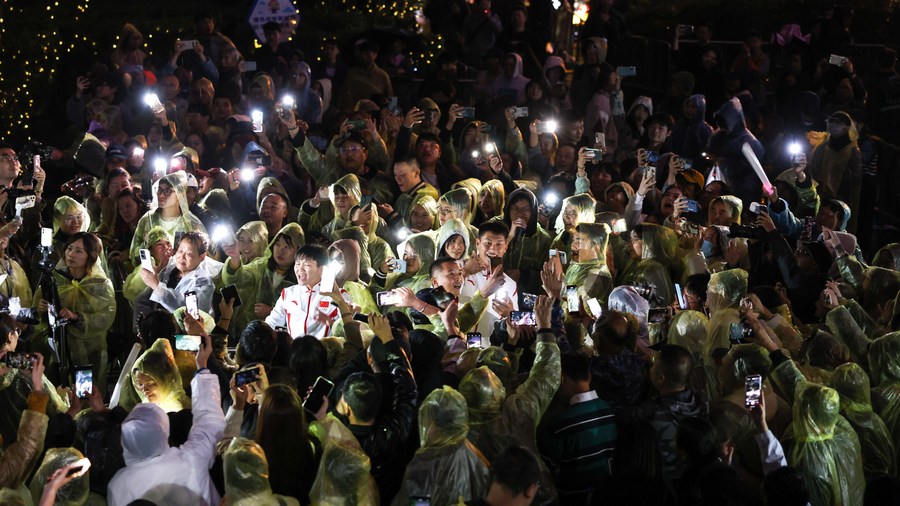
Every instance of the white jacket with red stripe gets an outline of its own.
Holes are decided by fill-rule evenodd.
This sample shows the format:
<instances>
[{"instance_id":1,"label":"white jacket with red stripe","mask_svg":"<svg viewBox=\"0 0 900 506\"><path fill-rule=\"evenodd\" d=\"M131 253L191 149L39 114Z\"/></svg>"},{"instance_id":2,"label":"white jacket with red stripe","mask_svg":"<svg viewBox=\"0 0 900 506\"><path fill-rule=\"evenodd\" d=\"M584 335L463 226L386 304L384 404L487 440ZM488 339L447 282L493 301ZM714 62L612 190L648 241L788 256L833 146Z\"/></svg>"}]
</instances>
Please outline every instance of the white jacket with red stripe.
<instances>
[{"instance_id":1,"label":"white jacket with red stripe","mask_svg":"<svg viewBox=\"0 0 900 506\"><path fill-rule=\"evenodd\" d=\"M322 295L319 290L321 286L317 283L311 289L302 285L296 285L283 289L274 307L265 320L267 324L273 327L280 326L286 327L289 334L294 338L310 335L320 338L328 336L335 321L339 316L339 310L330 297ZM349 297L345 291L341 290L342 297L349 303Z\"/></svg>"}]
</instances>

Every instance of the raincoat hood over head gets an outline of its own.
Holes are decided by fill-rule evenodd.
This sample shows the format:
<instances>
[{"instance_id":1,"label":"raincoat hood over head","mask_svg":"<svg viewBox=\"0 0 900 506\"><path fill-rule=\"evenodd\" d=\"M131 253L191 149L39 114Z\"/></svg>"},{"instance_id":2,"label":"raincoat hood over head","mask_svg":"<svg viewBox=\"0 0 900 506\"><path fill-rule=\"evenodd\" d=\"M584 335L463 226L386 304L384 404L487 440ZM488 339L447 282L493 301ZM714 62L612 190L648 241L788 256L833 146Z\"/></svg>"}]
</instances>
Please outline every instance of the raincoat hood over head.
<instances>
[{"instance_id":1,"label":"raincoat hood over head","mask_svg":"<svg viewBox=\"0 0 900 506\"><path fill-rule=\"evenodd\" d=\"M429 275L431 265L434 261L435 249L435 241L429 233L419 233L408 236L407 240L398 245L397 250L399 255L398 258L403 258L406 245L409 244L416 253L420 261L420 269L413 275Z\"/></svg>"},{"instance_id":2,"label":"raincoat hood over head","mask_svg":"<svg viewBox=\"0 0 900 506\"><path fill-rule=\"evenodd\" d=\"M170 430L170 423L166 412L157 405L149 403L141 403L136 406L126 418L121 427L121 442L126 465L131 465L163 454L169 447L168 441Z\"/></svg>"},{"instance_id":3,"label":"raincoat hood over head","mask_svg":"<svg viewBox=\"0 0 900 506\"><path fill-rule=\"evenodd\" d=\"M509 208L515 202L523 200L527 201L531 209L531 217L527 225L525 235L530 236L537 230L538 222L537 223L538 213L538 201L534 193L530 190L526 188L518 188L509 194L504 211L504 223L512 229L512 225Z\"/></svg>"},{"instance_id":4,"label":"raincoat hood over head","mask_svg":"<svg viewBox=\"0 0 900 506\"><path fill-rule=\"evenodd\" d=\"M358 177L353 174L347 174L337 180L334 184L329 187L329 198L334 205L335 199L335 188L340 187L350 196L351 202L351 207L359 205L362 195L360 183Z\"/></svg>"},{"instance_id":5,"label":"raincoat hood over head","mask_svg":"<svg viewBox=\"0 0 900 506\"><path fill-rule=\"evenodd\" d=\"M741 216L743 208L743 203L740 198L732 195L723 195L713 199L710 203L708 213L708 222L713 223L712 209L715 204L720 202L724 202L730 207L732 214L732 218L734 222L740 224Z\"/></svg>"},{"instance_id":6,"label":"raincoat hood over head","mask_svg":"<svg viewBox=\"0 0 900 506\"><path fill-rule=\"evenodd\" d=\"M185 407L189 407L183 388L181 376L177 367L170 342L165 339L159 339L138 358L133 368L131 377L134 388L143 403L150 402L138 386L137 372L152 377L158 389L158 399L153 403L160 406L166 412L177 411Z\"/></svg>"},{"instance_id":7,"label":"raincoat hood over head","mask_svg":"<svg viewBox=\"0 0 900 506\"><path fill-rule=\"evenodd\" d=\"M453 209L455 217L461 220L467 224L471 223L471 218L474 207L473 204L474 200L471 191L465 188L460 187L451 190L440 196L438 204L447 203ZM474 195L477 197L477 191Z\"/></svg>"},{"instance_id":8,"label":"raincoat hood over head","mask_svg":"<svg viewBox=\"0 0 900 506\"><path fill-rule=\"evenodd\" d=\"M854 362L850 362L838 366L830 378L828 386L836 390L840 396L841 410L849 412L869 413L873 411L871 400L870 379L864 369Z\"/></svg>"},{"instance_id":9,"label":"raincoat hood over head","mask_svg":"<svg viewBox=\"0 0 900 506\"><path fill-rule=\"evenodd\" d=\"M465 244L465 251L468 252L470 248L470 240L468 228L462 220L454 218L444 223L437 231L436 246L436 257L437 257L448 241L455 235L459 235L463 240Z\"/></svg>"},{"instance_id":10,"label":"raincoat hood over head","mask_svg":"<svg viewBox=\"0 0 900 506\"><path fill-rule=\"evenodd\" d=\"M743 387L746 376L757 374L765 378L767 377L772 363L767 351L759 345L753 344L739 344L733 346L725 357L720 370L721 384L721 391L724 396L738 388Z\"/></svg>"},{"instance_id":11,"label":"raincoat hood over head","mask_svg":"<svg viewBox=\"0 0 900 506\"><path fill-rule=\"evenodd\" d=\"M275 193L283 197L288 208L290 209L291 205L291 201L282 183L277 178L268 176L261 179L257 188L256 205L257 210L259 209L265 196Z\"/></svg>"},{"instance_id":12,"label":"raincoat hood over head","mask_svg":"<svg viewBox=\"0 0 900 506\"><path fill-rule=\"evenodd\" d=\"M67 196L62 196L57 199L53 207L53 231L56 235L63 222L66 213L76 213L80 214L82 218L82 222L80 231L84 232L89 230L91 221L87 210L82 204Z\"/></svg>"},{"instance_id":13,"label":"raincoat hood over head","mask_svg":"<svg viewBox=\"0 0 900 506\"><path fill-rule=\"evenodd\" d=\"M709 322L708 318L702 312L691 310L685 310L676 314L669 324L667 339L667 343L681 346L693 353L702 353L703 349L703 345L707 339L708 333L707 327Z\"/></svg>"},{"instance_id":14,"label":"raincoat hood over head","mask_svg":"<svg viewBox=\"0 0 900 506\"><path fill-rule=\"evenodd\" d=\"M358 281L360 274L360 246L359 242L348 239L340 239L333 242L331 247L340 251L343 261L343 267L338 274L337 279L338 285L342 286L347 280Z\"/></svg>"},{"instance_id":15,"label":"raincoat hood over head","mask_svg":"<svg viewBox=\"0 0 900 506\"><path fill-rule=\"evenodd\" d=\"M261 446L254 441L239 437L235 437L224 452L224 469L225 491L230 504L239 505L262 504L276 504L277 500L272 492L269 482L269 468L266 456Z\"/></svg>"},{"instance_id":16,"label":"raincoat hood over head","mask_svg":"<svg viewBox=\"0 0 900 506\"><path fill-rule=\"evenodd\" d=\"M265 223L257 220L248 222L239 228L235 235L236 237L246 233L249 239L253 243L254 258L262 256L266 254L268 242L268 230ZM244 261L250 261L248 259Z\"/></svg>"},{"instance_id":17,"label":"raincoat hood over head","mask_svg":"<svg viewBox=\"0 0 900 506\"><path fill-rule=\"evenodd\" d=\"M877 387L900 383L900 331L896 331L884 335L871 343L868 353L869 367L873 384Z\"/></svg>"},{"instance_id":18,"label":"raincoat hood over head","mask_svg":"<svg viewBox=\"0 0 900 506\"><path fill-rule=\"evenodd\" d=\"M729 136L733 136L741 134L747 131L745 119L741 103L737 97L733 97L727 101L716 111L715 116L718 126L727 131Z\"/></svg>"},{"instance_id":19,"label":"raincoat hood over head","mask_svg":"<svg viewBox=\"0 0 900 506\"><path fill-rule=\"evenodd\" d=\"M31 481L31 493L35 504L39 504L43 491L43 487L49 480L53 473L57 470L74 463L85 456L75 448L51 448L48 449L40 466ZM55 506L82 506L87 501L90 490L89 473L85 474L62 486L55 495Z\"/></svg>"},{"instance_id":20,"label":"raincoat hood over head","mask_svg":"<svg viewBox=\"0 0 900 506\"><path fill-rule=\"evenodd\" d=\"M499 378L486 366L481 366L470 371L465 375L459 385L459 391L465 399L468 406L470 424L483 424L497 417L506 397L506 390Z\"/></svg>"},{"instance_id":21,"label":"raincoat hood over head","mask_svg":"<svg viewBox=\"0 0 900 506\"><path fill-rule=\"evenodd\" d=\"M575 225L582 223L594 223L595 217L596 202L590 194L584 193L564 198L559 213L557 216L554 227L557 233L562 233L565 229L565 225L563 220L563 216L566 211L567 207L571 206L576 212Z\"/></svg>"},{"instance_id":22,"label":"raincoat hood over head","mask_svg":"<svg viewBox=\"0 0 900 506\"><path fill-rule=\"evenodd\" d=\"M697 108L697 113L695 117L691 121L691 123L702 123L705 121L706 111L706 97L702 94L694 94L687 98L686 101L691 103Z\"/></svg>"},{"instance_id":23,"label":"raincoat hood over head","mask_svg":"<svg viewBox=\"0 0 900 506\"><path fill-rule=\"evenodd\" d=\"M487 194L491 196L495 206L495 215L502 216L505 204L506 196L502 182L496 179L491 179L484 183L481 188L479 195L483 195Z\"/></svg>"},{"instance_id":24,"label":"raincoat hood over head","mask_svg":"<svg viewBox=\"0 0 900 506\"><path fill-rule=\"evenodd\" d=\"M712 274L708 286L708 292L707 303L711 312L726 308L731 308L735 309L740 307L740 300L746 297L748 282L748 273L742 269L730 269L725 271Z\"/></svg>"},{"instance_id":25,"label":"raincoat hood over head","mask_svg":"<svg viewBox=\"0 0 900 506\"><path fill-rule=\"evenodd\" d=\"M641 239L643 243L642 252L642 259L653 259L665 265L672 263L675 257L678 238L672 229L655 224L645 223L641 225L642 230Z\"/></svg>"},{"instance_id":26,"label":"raincoat hood over head","mask_svg":"<svg viewBox=\"0 0 900 506\"><path fill-rule=\"evenodd\" d=\"M435 390L428 395L422 403L419 409L419 434L421 449L432 448L437 448L459 444L465 441L469 431L468 420L468 413L466 401L462 394L447 386Z\"/></svg>"},{"instance_id":27,"label":"raincoat hood over head","mask_svg":"<svg viewBox=\"0 0 900 506\"><path fill-rule=\"evenodd\" d=\"M434 198L434 197L423 192L417 192L414 195L406 211L406 215L403 217L406 224L411 224L411 216L416 206L421 206L432 218L432 230L439 223L438 218L438 202Z\"/></svg>"}]
</instances>

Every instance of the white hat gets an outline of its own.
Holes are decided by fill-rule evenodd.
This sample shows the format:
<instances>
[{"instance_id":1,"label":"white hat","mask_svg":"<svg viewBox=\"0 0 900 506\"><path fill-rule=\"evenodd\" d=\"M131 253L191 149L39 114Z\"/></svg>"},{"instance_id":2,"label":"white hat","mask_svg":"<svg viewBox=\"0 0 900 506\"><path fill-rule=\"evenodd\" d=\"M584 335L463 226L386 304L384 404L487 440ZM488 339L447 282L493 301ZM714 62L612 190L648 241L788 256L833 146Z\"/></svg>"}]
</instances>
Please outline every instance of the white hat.
<instances>
[{"instance_id":1,"label":"white hat","mask_svg":"<svg viewBox=\"0 0 900 506\"><path fill-rule=\"evenodd\" d=\"M192 187L198 189L199 189L199 183L197 179L194 175L190 173L186 173L186 187Z\"/></svg>"}]
</instances>

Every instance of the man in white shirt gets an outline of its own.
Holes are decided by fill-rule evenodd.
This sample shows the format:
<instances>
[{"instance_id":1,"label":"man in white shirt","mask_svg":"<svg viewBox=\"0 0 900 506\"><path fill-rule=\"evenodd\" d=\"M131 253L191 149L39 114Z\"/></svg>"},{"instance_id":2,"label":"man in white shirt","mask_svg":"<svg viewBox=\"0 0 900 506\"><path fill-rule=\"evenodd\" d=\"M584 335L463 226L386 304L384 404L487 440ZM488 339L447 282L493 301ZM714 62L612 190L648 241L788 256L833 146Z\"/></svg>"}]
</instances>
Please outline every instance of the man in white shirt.
<instances>
[{"instance_id":1,"label":"man in white shirt","mask_svg":"<svg viewBox=\"0 0 900 506\"><path fill-rule=\"evenodd\" d=\"M492 273L492 261L501 262L507 250L509 230L505 223L498 221L483 223L479 229L479 235L476 241L476 255L466 263L466 277L460 292L460 305L468 302L476 292L482 290ZM482 344L487 346L494 327L495 322L507 316L506 311L518 310L518 301L517 284L512 278L504 274L505 281L499 289L488 297L489 303L477 326L476 330L482 334Z\"/></svg>"},{"instance_id":2,"label":"man in white shirt","mask_svg":"<svg viewBox=\"0 0 900 506\"><path fill-rule=\"evenodd\" d=\"M328 336L335 321L339 316L338 308L329 296L322 293L331 293L335 287L321 287L321 282L324 270L328 262L328 255L324 248L314 245L305 245L298 250L295 260L294 269L298 284L284 289L276 302L275 306L265 320L268 325L286 327L289 334L294 338L310 335L320 338ZM341 296L350 304L349 298L344 290L340 290Z\"/></svg>"}]
</instances>

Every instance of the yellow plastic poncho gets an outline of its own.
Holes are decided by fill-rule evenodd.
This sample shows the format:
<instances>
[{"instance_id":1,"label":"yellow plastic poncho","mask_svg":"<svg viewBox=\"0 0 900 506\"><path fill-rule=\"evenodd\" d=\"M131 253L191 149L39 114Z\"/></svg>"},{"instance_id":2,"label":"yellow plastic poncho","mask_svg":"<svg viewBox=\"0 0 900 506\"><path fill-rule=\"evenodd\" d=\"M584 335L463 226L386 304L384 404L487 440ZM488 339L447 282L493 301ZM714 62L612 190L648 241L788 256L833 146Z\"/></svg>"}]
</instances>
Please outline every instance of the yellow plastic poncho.
<instances>
[{"instance_id":1,"label":"yellow plastic poncho","mask_svg":"<svg viewBox=\"0 0 900 506\"><path fill-rule=\"evenodd\" d=\"M884 421L891 434L896 449L900 444L900 402L900 330L885 335L873 341L868 352L869 370L873 385L872 392L872 401L874 409Z\"/></svg>"},{"instance_id":2,"label":"yellow plastic poncho","mask_svg":"<svg viewBox=\"0 0 900 506\"><path fill-rule=\"evenodd\" d=\"M418 271L414 273L409 273L391 274L388 278L386 288L403 287L408 287L415 292L431 285L430 267L434 260L435 248L435 242L431 235L427 233L420 233L411 235L397 247L398 258L403 258L407 243L409 244L415 252L418 257L420 264Z\"/></svg>"},{"instance_id":3,"label":"yellow plastic poncho","mask_svg":"<svg viewBox=\"0 0 900 506\"><path fill-rule=\"evenodd\" d=\"M713 274L708 285L707 304L710 312L709 331L709 337L704 352L708 355L717 348L730 348L729 340L730 324L740 321L739 309L741 300L746 296L748 280L748 273L741 269L731 269L722 272Z\"/></svg>"},{"instance_id":4,"label":"yellow plastic poncho","mask_svg":"<svg viewBox=\"0 0 900 506\"><path fill-rule=\"evenodd\" d=\"M127 277L123 286L123 294L126 299L134 303L137 298L147 287L140 275L141 266L139 262ZM147 234L146 246L148 250L161 241L167 241L170 245L174 246L174 237L161 227L153 227ZM168 261L175 261L171 259Z\"/></svg>"},{"instance_id":5,"label":"yellow plastic poncho","mask_svg":"<svg viewBox=\"0 0 900 506\"><path fill-rule=\"evenodd\" d=\"M469 427L466 401L460 393L447 386L430 393L421 404L418 415L420 448L407 466L402 487L392 503L396 506L407 506L411 497L421 496L430 497L432 505L454 505L461 498L466 502L482 496L488 491L488 465L486 459L467 439Z\"/></svg>"},{"instance_id":6,"label":"yellow plastic poncho","mask_svg":"<svg viewBox=\"0 0 900 506\"><path fill-rule=\"evenodd\" d=\"M656 286L656 293L663 306L671 304L674 299L674 288L670 272L670 268L675 257L677 244L677 236L672 230L662 226L648 223L641 224L642 258L624 272L622 278L622 284L651 283Z\"/></svg>"},{"instance_id":7,"label":"yellow plastic poncho","mask_svg":"<svg viewBox=\"0 0 900 506\"><path fill-rule=\"evenodd\" d=\"M43 491L44 486L55 471L84 458L83 454L75 448L50 448L45 455L43 461L32 479L30 486L31 496L35 504L39 504ZM67 483L58 490L55 496L54 506L81 506L87 501L89 494L90 471Z\"/></svg>"},{"instance_id":8,"label":"yellow plastic poncho","mask_svg":"<svg viewBox=\"0 0 900 506\"><path fill-rule=\"evenodd\" d=\"M484 222L498 216L503 217L506 195L505 190L501 181L496 179L491 179L482 184L479 194L479 199L483 196L490 196L495 206L494 214L490 216L484 216Z\"/></svg>"},{"instance_id":9,"label":"yellow plastic poncho","mask_svg":"<svg viewBox=\"0 0 900 506\"><path fill-rule=\"evenodd\" d=\"M471 225L474 199L470 189L458 187L443 194L438 201L438 205L447 204L452 210L452 216L449 218L456 218L463 221L469 231L469 244L473 249L478 235L478 230ZM467 253L472 254L472 248ZM477 197L477 192L473 194Z\"/></svg>"},{"instance_id":10,"label":"yellow plastic poncho","mask_svg":"<svg viewBox=\"0 0 900 506\"><path fill-rule=\"evenodd\" d=\"M360 204L362 194L359 180L355 174L347 174L339 179L329 187L329 199L335 212L334 217L325 226L322 231L323 235L331 240L335 240L335 232L352 225L350 213L354 207ZM350 202L347 215L341 215L335 204L335 192L336 188L343 189L349 197Z\"/></svg>"},{"instance_id":11,"label":"yellow plastic poncho","mask_svg":"<svg viewBox=\"0 0 900 506\"><path fill-rule=\"evenodd\" d=\"M421 206L432 218L432 226L426 230L417 230L417 232L424 232L437 229L439 225L438 214L438 204L437 199L430 195L425 193L418 193L414 195L412 200L406 210L408 212L403 217L405 225L411 225L411 216L414 210L417 206Z\"/></svg>"},{"instance_id":12,"label":"yellow plastic poncho","mask_svg":"<svg viewBox=\"0 0 900 506\"><path fill-rule=\"evenodd\" d=\"M225 492L230 506L248 506L266 504L289 506L300 505L295 498L278 495L273 493L268 479L269 473L269 467L265 453L260 445L253 441L242 437L236 437L230 442L223 455L225 488Z\"/></svg>"},{"instance_id":13,"label":"yellow plastic poncho","mask_svg":"<svg viewBox=\"0 0 900 506\"><path fill-rule=\"evenodd\" d=\"M183 172L176 172L163 177L154 184L154 204L151 209L140 218L134 234L130 250L130 257L134 265L140 265L139 250L150 245L148 235L150 230L158 226L173 236L180 232L196 231L206 234L206 228L199 219L189 211L186 196L186 179ZM168 183L172 188L177 199L181 214L176 218L170 220L162 218L162 211L156 207L156 190L159 184L164 182Z\"/></svg>"},{"instance_id":14,"label":"yellow plastic poncho","mask_svg":"<svg viewBox=\"0 0 900 506\"><path fill-rule=\"evenodd\" d=\"M269 243L268 236L268 230L264 222L256 220L248 222L241 226L235 234L235 237L239 239L242 235L246 235L248 240L252 242L253 246L252 251L248 257L242 255L241 259L243 263L248 263L254 259L268 254L267 244Z\"/></svg>"},{"instance_id":15,"label":"yellow plastic poncho","mask_svg":"<svg viewBox=\"0 0 900 506\"><path fill-rule=\"evenodd\" d=\"M470 251L472 251L474 244L470 244L470 237L466 223L456 217L447 221L437 230L436 239L436 247L435 258L442 256L450 256L444 249L448 241L455 235L459 235L463 240L465 244L465 251L463 257L457 260L465 259Z\"/></svg>"},{"instance_id":16,"label":"yellow plastic poncho","mask_svg":"<svg viewBox=\"0 0 900 506\"><path fill-rule=\"evenodd\" d=\"M0 285L0 293L8 300L13 297L17 297L20 299L21 307L32 307L33 293L27 276L24 270L16 260L4 255L0 262L0 274L6 274L7 276Z\"/></svg>"},{"instance_id":17,"label":"yellow plastic poncho","mask_svg":"<svg viewBox=\"0 0 900 506\"><path fill-rule=\"evenodd\" d=\"M157 397L153 402L166 412L173 412L191 408L191 400L184 391L181 374L178 370L170 342L165 339L159 339L138 358L130 374L130 380L123 389L120 405L129 412L138 402L151 402L138 387L137 372L150 376L158 388Z\"/></svg>"},{"instance_id":18,"label":"yellow plastic poncho","mask_svg":"<svg viewBox=\"0 0 900 506\"><path fill-rule=\"evenodd\" d=\"M708 387L705 371L707 366L712 367L712 358L703 355L703 351L707 336L708 318L701 311L685 310L676 314L669 323L667 338L667 343L680 346L688 350L694 356L694 366L689 378L689 386L695 392L708 398Z\"/></svg>"},{"instance_id":19,"label":"yellow plastic poncho","mask_svg":"<svg viewBox=\"0 0 900 506\"><path fill-rule=\"evenodd\" d=\"M846 363L836 368L828 384L840 394L840 411L855 430L861 445L863 468L866 476L873 477L882 474L893 475L896 469L896 457L894 444L889 431L883 420L874 413L871 401L870 382L867 374L857 363Z\"/></svg>"}]
</instances>

